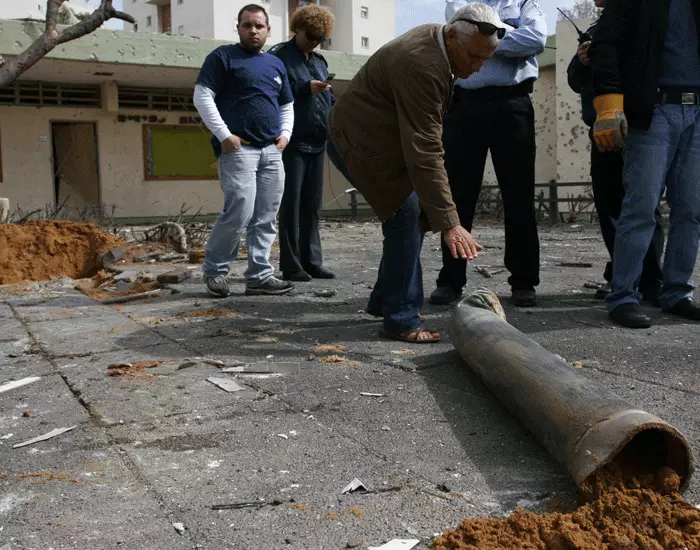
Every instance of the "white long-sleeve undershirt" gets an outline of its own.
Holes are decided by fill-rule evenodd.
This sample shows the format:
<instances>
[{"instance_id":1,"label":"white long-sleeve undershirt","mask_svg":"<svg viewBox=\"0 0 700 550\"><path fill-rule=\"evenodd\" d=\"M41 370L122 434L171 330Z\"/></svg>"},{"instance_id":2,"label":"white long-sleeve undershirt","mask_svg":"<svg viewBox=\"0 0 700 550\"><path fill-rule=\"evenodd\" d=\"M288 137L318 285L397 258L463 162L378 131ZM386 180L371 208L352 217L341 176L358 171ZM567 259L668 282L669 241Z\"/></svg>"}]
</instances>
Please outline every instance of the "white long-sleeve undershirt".
<instances>
[{"instance_id":1,"label":"white long-sleeve undershirt","mask_svg":"<svg viewBox=\"0 0 700 550\"><path fill-rule=\"evenodd\" d=\"M194 97L193 101L196 108L205 125L216 137L221 142L229 138L232 134L221 116L215 102L216 93L211 89L200 84L196 84L194 92ZM280 114L281 136L289 140L291 136L294 124L294 116L293 101L284 105L280 106Z\"/></svg>"}]
</instances>

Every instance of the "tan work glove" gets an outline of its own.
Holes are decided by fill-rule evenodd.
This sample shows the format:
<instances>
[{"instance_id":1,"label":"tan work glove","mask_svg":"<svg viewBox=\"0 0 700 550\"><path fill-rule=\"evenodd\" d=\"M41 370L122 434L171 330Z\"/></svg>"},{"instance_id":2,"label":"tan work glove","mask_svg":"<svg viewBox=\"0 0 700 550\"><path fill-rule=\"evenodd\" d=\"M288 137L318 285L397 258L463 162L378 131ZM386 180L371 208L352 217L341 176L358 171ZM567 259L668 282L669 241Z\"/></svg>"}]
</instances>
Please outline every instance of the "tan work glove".
<instances>
[{"instance_id":1,"label":"tan work glove","mask_svg":"<svg viewBox=\"0 0 700 550\"><path fill-rule=\"evenodd\" d=\"M593 137L599 151L619 151L623 146L628 130L628 124L624 112L624 96L621 94L606 94L594 98L593 104L597 114L597 118L593 128Z\"/></svg>"}]
</instances>

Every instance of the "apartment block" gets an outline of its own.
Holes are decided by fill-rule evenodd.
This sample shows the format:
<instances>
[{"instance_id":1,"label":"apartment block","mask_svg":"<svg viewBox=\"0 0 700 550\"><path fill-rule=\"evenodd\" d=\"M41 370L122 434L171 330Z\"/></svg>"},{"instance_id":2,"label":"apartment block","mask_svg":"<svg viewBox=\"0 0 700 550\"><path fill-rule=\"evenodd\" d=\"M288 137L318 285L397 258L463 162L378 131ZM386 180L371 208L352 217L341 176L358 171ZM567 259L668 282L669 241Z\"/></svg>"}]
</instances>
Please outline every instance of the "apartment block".
<instances>
[{"instance_id":1,"label":"apartment block","mask_svg":"<svg viewBox=\"0 0 700 550\"><path fill-rule=\"evenodd\" d=\"M134 16L138 22L132 29L139 32L166 33L237 42L236 22L238 13L243 6L250 4L250 0L124 0L124 10ZM370 55L395 36L395 21L394 0L317 0L318 4L329 7L336 17L334 33L321 47L328 50L364 55ZM270 17L271 33L268 43L272 44L288 39L289 18L294 9L309 2L297 0L258 0L258 4L267 10Z\"/></svg>"}]
</instances>

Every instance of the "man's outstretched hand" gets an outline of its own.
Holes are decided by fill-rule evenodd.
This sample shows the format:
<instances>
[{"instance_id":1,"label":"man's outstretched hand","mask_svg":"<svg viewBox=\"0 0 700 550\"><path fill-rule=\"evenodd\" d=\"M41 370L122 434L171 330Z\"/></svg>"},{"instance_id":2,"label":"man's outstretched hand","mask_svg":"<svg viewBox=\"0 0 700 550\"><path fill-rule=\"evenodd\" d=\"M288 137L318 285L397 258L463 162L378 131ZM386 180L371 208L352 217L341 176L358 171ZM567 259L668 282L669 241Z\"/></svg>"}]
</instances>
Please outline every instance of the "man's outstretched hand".
<instances>
[{"instance_id":1,"label":"man's outstretched hand","mask_svg":"<svg viewBox=\"0 0 700 550\"><path fill-rule=\"evenodd\" d=\"M474 260L478 255L478 251L482 249L481 245L477 243L471 234L459 224L443 231L443 238L449 249L452 256L457 259Z\"/></svg>"}]
</instances>

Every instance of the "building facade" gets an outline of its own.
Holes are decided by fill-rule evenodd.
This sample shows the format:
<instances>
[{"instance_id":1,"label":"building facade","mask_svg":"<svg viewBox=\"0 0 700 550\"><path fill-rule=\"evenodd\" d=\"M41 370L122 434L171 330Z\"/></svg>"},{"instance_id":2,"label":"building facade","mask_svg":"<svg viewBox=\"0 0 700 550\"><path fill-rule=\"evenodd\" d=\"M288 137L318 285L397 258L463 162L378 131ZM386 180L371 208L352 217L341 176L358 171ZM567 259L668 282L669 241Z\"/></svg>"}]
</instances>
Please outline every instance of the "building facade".
<instances>
[{"instance_id":1,"label":"building facade","mask_svg":"<svg viewBox=\"0 0 700 550\"><path fill-rule=\"evenodd\" d=\"M223 42L184 36L157 35L138 32L98 30L93 34L62 45L21 76L13 86L0 90L0 196L10 198L13 210L19 206L24 213L65 202L76 211L102 210L123 221L152 221L177 215L183 205L203 214L215 215L221 206L221 195L208 134L192 104L193 85L205 56ZM565 75L568 53L556 56L552 37L544 54L539 57L541 73L533 94L537 133L537 183L587 181L589 143L581 126L578 98L567 92ZM29 24L17 21L1 21L0 54L6 58L24 51L41 31L41 23ZM342 192L351 187L327 159L323 201L327 213L349 211L349 197ZM367 58L359 55L328 51L326 55L330 70L337 74L333 87L339 96ZM561 27L560 44L570 44L573 53L577 40ZM496 181L489 163L484 183ZM359 209L368 209L360 195Z\"/></svg>"},{"instance_id":2,"label":"building facade","mask_svg":"<svg viewBox=\"0 0 700 550\"><path fill-rule=\"evenodd\" d=\"M229 42L237 42L236 22L238 13L243 6L250 4L250 0L124 0L124 10L136 18L136 25L126 25L139 32L164 33L214 39ZM332 36L322 45L322 49L365 55L370 55L395 36L395 23L394 0L318 0L318 4L328 7L336 16L335 28ZM271 35L267 43L274 44L289 38L289 18L294 9L309 2L301 0L258 0L257 3L266 9L270 17Z\"/></svg>"}]
</instances>

